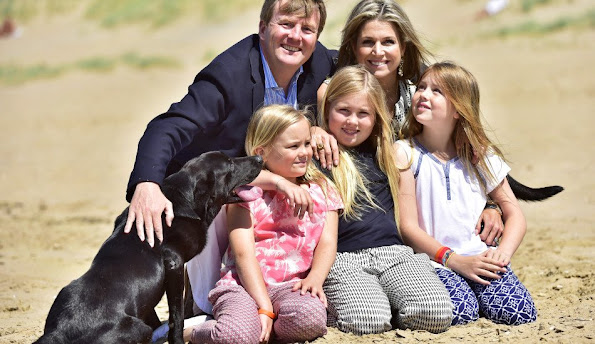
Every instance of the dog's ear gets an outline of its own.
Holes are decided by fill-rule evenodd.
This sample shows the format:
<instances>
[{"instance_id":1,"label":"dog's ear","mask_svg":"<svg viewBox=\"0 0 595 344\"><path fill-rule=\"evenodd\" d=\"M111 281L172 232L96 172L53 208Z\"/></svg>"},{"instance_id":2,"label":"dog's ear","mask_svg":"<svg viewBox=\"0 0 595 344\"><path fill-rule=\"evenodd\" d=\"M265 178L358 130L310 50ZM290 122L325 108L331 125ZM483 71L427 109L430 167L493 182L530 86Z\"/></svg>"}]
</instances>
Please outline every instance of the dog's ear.
<instances>
[{"instance_id":1,"label":"dog's ear","mask_svg":"<svg viewBox=\"0 0 595 344\"><path fill-rule=\"evenodd\" d=\"M195 209L195 199L193 194L194 186L187 174L181 171L170 176L164 181L164 185L161 187L164 194L173 205L174 217L181 217L199 220L201 220Z\"/></svg>"},{"instance_id":2,"label":"dog's ear","mask_svg":"<svg viewBox=\"0 0 595 344\"><path fill-rule=\"evenodd\" d=\"M200 216L196 213L195 209L191 206L194 206L188 202L183 202L180 204L176 204L176 203L172 201L174 210L174 217L180 217L198 220L201 220Z\"/></svg>"}]
</instances>

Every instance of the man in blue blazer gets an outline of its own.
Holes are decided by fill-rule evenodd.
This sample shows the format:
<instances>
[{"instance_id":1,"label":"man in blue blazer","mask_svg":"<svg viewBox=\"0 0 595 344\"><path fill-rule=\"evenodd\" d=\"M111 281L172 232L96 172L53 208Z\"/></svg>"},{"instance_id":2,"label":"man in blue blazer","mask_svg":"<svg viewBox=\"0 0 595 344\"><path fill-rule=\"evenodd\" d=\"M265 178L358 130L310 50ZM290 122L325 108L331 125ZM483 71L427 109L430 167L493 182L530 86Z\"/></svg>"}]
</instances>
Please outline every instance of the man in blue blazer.
<instances>
[{"instance_id":1,"label":"man in blue blazer","mask_svg":"<svg viewBox=\"0 0 595 344\"><path fill-rule=\"evenodd\" d=\"M135 164L129 180L126 197L131 203L125 231L129 232L135 223L140 239L144 240L144 227L150 246L154 245L154 234L161 242L162 238L161 214L165 211L167 224L171 225L173 218L173 207L160 190L160 185L166 176L175 172L189 160L207 151L221 151L231 156L245 155L244 144L247 126L254 111L260 107L272 103L285 103L295 106L316 105L316 92L321 83L334 72L335 51L330 51L317 41L326 21L326 10L323 0L309 0L305 2L297 0L265 0L260 14L259 33L246 37L218 56L196 76L187 93L181 101L170 106L169 110L153 119L148 125L139 143Z\"/></svg>"}]
</instances>

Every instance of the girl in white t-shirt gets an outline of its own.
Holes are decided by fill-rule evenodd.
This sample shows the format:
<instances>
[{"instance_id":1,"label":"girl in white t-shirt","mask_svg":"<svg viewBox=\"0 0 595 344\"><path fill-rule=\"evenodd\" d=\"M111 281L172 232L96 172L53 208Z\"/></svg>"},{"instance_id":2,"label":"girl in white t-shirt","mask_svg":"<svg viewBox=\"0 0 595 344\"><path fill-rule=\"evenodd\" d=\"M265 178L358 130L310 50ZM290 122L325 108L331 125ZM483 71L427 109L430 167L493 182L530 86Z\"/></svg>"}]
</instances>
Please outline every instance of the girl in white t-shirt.
<instances>
[{"instance_id":1,"label":"girl in white t-shirt","mask_svg":"<svg viewBox=\"0 0 595 344\"><path fill-rule=\"evenodd\" d=\"M526 221L517 201L505 177L510 169L503 159L501 152L488 138L481 124L479 106L479 90L476 79L465 69L448 61L431 65L421 77L401 134L411 139L397 141L398 166L403 166L399 187L400 228L403 239L418 252L424 252L434 259L437 273L449 291L455 307L453 325L467 323L478 319L480 313L494 322L514 325L536 321L536 309L529 293L510 268L510 261L526 233ZM500 207L505 226L499 246L489 248L481 239L476 230L476 224L489 196Z\"/></svg>"}]
</instances>

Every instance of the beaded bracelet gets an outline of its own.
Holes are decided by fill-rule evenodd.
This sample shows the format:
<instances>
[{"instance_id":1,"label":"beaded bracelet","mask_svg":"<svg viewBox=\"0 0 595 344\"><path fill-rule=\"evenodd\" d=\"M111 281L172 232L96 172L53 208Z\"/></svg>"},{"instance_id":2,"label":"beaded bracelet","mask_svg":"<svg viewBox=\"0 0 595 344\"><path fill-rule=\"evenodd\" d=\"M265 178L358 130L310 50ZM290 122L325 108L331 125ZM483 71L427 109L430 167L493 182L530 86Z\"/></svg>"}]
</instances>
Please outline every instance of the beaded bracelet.
<instances>
[{"instance_id":1,"label":"beaded bracelet","mask_svg":"<svg viewBox=\"0 0 595 344\"><path fill-rule=\"evenodd\" d=\"M275 318L276 320L276 314L273 312L260 308L258 310L258 314L262 314L265 315L274 320Z\"/></svg>"},{"instance_id":2,"label":"beaded bracelet","mask_svg":"<svg viewBox=\"0 0 595 344\"><path fill-rule=\"evenodd\" d=\"M453 250L449 249L444 253L444 254L442 258L442 265L446 267L447 267L448 261L454 252Z\"/></svg>"}]
</instances>

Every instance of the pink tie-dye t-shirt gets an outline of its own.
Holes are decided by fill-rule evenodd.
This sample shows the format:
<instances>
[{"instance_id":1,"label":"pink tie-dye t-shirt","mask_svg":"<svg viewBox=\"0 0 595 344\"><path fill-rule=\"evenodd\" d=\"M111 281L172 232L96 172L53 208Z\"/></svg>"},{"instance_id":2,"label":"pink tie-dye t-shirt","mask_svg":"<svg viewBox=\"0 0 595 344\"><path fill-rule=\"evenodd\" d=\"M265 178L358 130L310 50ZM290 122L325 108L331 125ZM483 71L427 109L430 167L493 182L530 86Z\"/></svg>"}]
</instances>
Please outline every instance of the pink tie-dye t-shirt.
<instances>
[{"instance_id":1,"label":"pink tie-dye t-shirt","mask_svg":"<svg viewBox=\"0 0 595 344\"><path fill-rule=\"evenodd\" d=\"M340 197L333 188L329 188L326 196L318 184L311 184L309 190L311 196L314 202L314 209L312 214L307 213L301 220L293 215L293 211L284 195L275 191L265 191L262 198L241 205L250 211L253 217L254 224L255 250L256 258L259 263L264 280L267 286L305 278L311 268L314 252L324 228L326 217L326 212L344 208ZM235 257L229 247L223 259L222 276L217 285L241 284L236 270Z\"/></svg>"}]
</instances>

